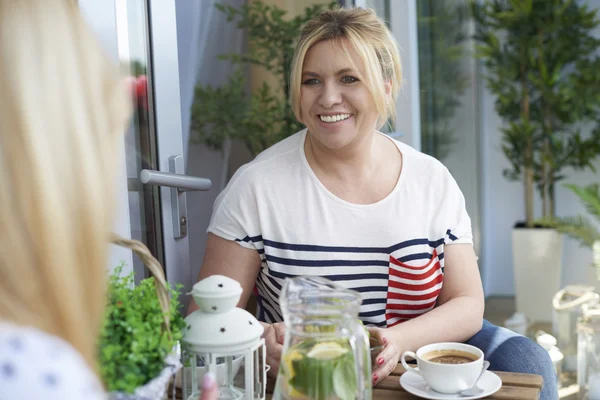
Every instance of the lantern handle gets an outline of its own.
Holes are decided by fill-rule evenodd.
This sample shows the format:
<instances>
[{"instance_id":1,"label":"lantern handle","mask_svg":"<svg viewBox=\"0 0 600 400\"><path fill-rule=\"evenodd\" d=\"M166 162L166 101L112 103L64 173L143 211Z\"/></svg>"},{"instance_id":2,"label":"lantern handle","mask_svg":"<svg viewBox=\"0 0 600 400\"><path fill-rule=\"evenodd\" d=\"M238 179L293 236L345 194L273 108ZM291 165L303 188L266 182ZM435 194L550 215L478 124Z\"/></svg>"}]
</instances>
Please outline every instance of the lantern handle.
<instances>
[{"instance_id":1,"label":"lantern handle","mask_svg":"<svg viewBox=\"0 0 600 400\"><path fill-rule=\"evenodd\" d=\"M568 288L565 288L556 293L553 299L553 306L557 311L561 311L577 306L584 304L594 299L598 295L592 291L585 291L584 294L571 301L561 304L560 302L566 293L567 294L575 296L580 294L580 292L568 290Z\"/></svg>"}]
</instances>

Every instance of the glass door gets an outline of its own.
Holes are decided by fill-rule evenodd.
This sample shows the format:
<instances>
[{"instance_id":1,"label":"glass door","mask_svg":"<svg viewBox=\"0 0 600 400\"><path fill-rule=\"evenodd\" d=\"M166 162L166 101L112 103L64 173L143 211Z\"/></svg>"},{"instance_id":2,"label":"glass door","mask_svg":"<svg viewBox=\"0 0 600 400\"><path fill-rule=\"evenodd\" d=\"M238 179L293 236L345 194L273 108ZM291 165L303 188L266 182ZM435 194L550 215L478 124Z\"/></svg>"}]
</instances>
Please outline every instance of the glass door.
<instances>
[{"instance_id":1,"label":"glass door","mask_svg":"<svg viewBox=\"0 0 600 400\"><path fill-rule=\"evenodd\" d=\"M134 111L131 125L124 139L122 152L124 161L119 182L119 207L116 230L122 236L142 241L165 268L168 282L184 284L184 292L189 291L191 284L187 223L186 192L190 190L206 190L210 188L210 180L184 176L183 143L180 102L175 0L78 0L81 9L109 52L121 66L134 104ZM111 259L111 267L123 261L127 264L126 270L135 272L136 282L147 276L144 266L128 252L115 249Z\"/></svg>"},{"instance_id":2,"label":"glass door","mask_svg":"<svg viewBox=\"0 0 600 400\"><path fill-rule=\"evenodd\" d=\"M391 135L422 151L435 157L445 164L453 175L464 194L468 212L471 217L475 252L480 255L481 243L480 236L481 228L480 217L479 138L477 114L478 107L477 88L478 73L473 55L474 44L471 38L474 27L470 20L467 0L353 0L345 3L355 6L374 9L379 16L386 21L399 44L403 66L403 78L405 85L396 105L397 110L396 127Z\"/></svg>"}]
</instances>

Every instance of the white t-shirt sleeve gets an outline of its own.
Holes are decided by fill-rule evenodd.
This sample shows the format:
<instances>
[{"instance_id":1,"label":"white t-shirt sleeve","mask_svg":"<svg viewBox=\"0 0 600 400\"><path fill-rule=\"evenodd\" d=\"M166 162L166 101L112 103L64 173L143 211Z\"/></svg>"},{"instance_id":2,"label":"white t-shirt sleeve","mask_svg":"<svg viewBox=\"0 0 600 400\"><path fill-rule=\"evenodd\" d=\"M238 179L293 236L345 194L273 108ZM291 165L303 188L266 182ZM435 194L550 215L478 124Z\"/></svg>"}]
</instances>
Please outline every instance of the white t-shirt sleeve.
<instances>
[{"instance_id":1,"label":"white t-shirt sleeve","mask_svg":"<svg viewBox=\"0 0 600 400\"><path fill-rule=\"evenodd\" d=\"M448 170L444 168L443 186L444 202L444 213L446 216L448 225L445 237L444 244L447 245L463 243L473 244L473 238L471 220L467 212L465 198L456 181Z\"/></svg>"},{"instance_id":2,"label":"white t-shirt sleeve","mask_svg":"<svg viewBox=\"0 0 600 400\"><path fill-rule=\"evenodd\" d=\"M55 400L103 400L107 398L97 377L90 369L78 352L69 344L63 340L35 329L9 324L0 324L0 400L32 399Z\"/></svg>"},{"instance_id":3,"label":"white t-shirt sleeve","mask_svg":"<svg viewBox=\"0 0 600 400\"><path fill-rule=\"evenodd\" d=\"M258 219L258 211L252 185L250 181L250 173L247 173L246 168L242 167L236 172L227 186L217 198L213 208L213 213L207 231L227 240L234 241L246 248L252 249L256 249L255 242L262 240L258 238L260 234Z\"/></svg>"}]
</instances>

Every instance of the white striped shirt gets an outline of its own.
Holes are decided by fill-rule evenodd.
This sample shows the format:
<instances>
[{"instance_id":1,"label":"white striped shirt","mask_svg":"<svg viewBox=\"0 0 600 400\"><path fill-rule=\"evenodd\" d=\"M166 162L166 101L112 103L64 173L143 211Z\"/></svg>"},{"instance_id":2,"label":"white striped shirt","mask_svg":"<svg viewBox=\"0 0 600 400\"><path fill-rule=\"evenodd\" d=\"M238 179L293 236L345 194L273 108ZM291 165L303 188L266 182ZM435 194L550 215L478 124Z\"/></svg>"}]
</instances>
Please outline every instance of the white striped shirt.
<instances>
[{"instance_id":1,"label":"white striped shirt","mask_svg":"<svg viewBox=\"0 0 600 400\"><path fill-rule=\"evenodd\" d=\"M394 141L403 157L403 168L396 186L386 198L369 205L352 204L336 196L324 187L309 166L304 153L305 129L268 149L238 170L216 201L208 231L259 252L262 262L255 289L258 300L258 319L269 323L283 321L279 303L279 294L285 278L300 275L319 275L360 292L362 297L360 317L365 324L388 327L427 312L434 307L443 283L444 247L451 243L472 243L471 223L465 207L464 197L448 170L438 161L398 141Z\"/></svg>"}]
</instances>

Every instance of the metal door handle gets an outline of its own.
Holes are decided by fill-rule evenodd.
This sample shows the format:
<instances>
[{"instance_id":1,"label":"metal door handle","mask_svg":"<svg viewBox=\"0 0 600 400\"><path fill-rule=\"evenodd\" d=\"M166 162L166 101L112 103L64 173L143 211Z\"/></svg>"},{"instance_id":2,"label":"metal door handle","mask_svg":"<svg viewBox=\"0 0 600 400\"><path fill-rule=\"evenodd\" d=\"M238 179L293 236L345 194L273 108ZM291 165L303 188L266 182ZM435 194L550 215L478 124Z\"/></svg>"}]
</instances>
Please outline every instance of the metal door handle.
<instances>
[{"instance_id":1,"label":"metal door handle","mask_svg":"<svg viewBox=\"0 0 600 400\"><path fill-rule=\"evenodd\" d=\"M145 184L170 187L173 228L173 232L174 238L184 238L187 234L187 210L186 191L208 191L212 185L211 179L195 177L184 175L184 165L182 156L169 156L169 172L162 172L144 169L140 173L140 181Z\"/></svg>"},{"instance_id":2,"label":"metal door handle","mask_svg":"<svg viewBox=\"0 0 600 400\"><path fill-rule=\"evenodd\" d=\"M211 179L190 176L179 174L162 172L144 169L140 173L140 179L142 183L151 185L164 186L175 188L181 191L206 191L210 189L212 185Z\"/></svg>"}]
</instances>

